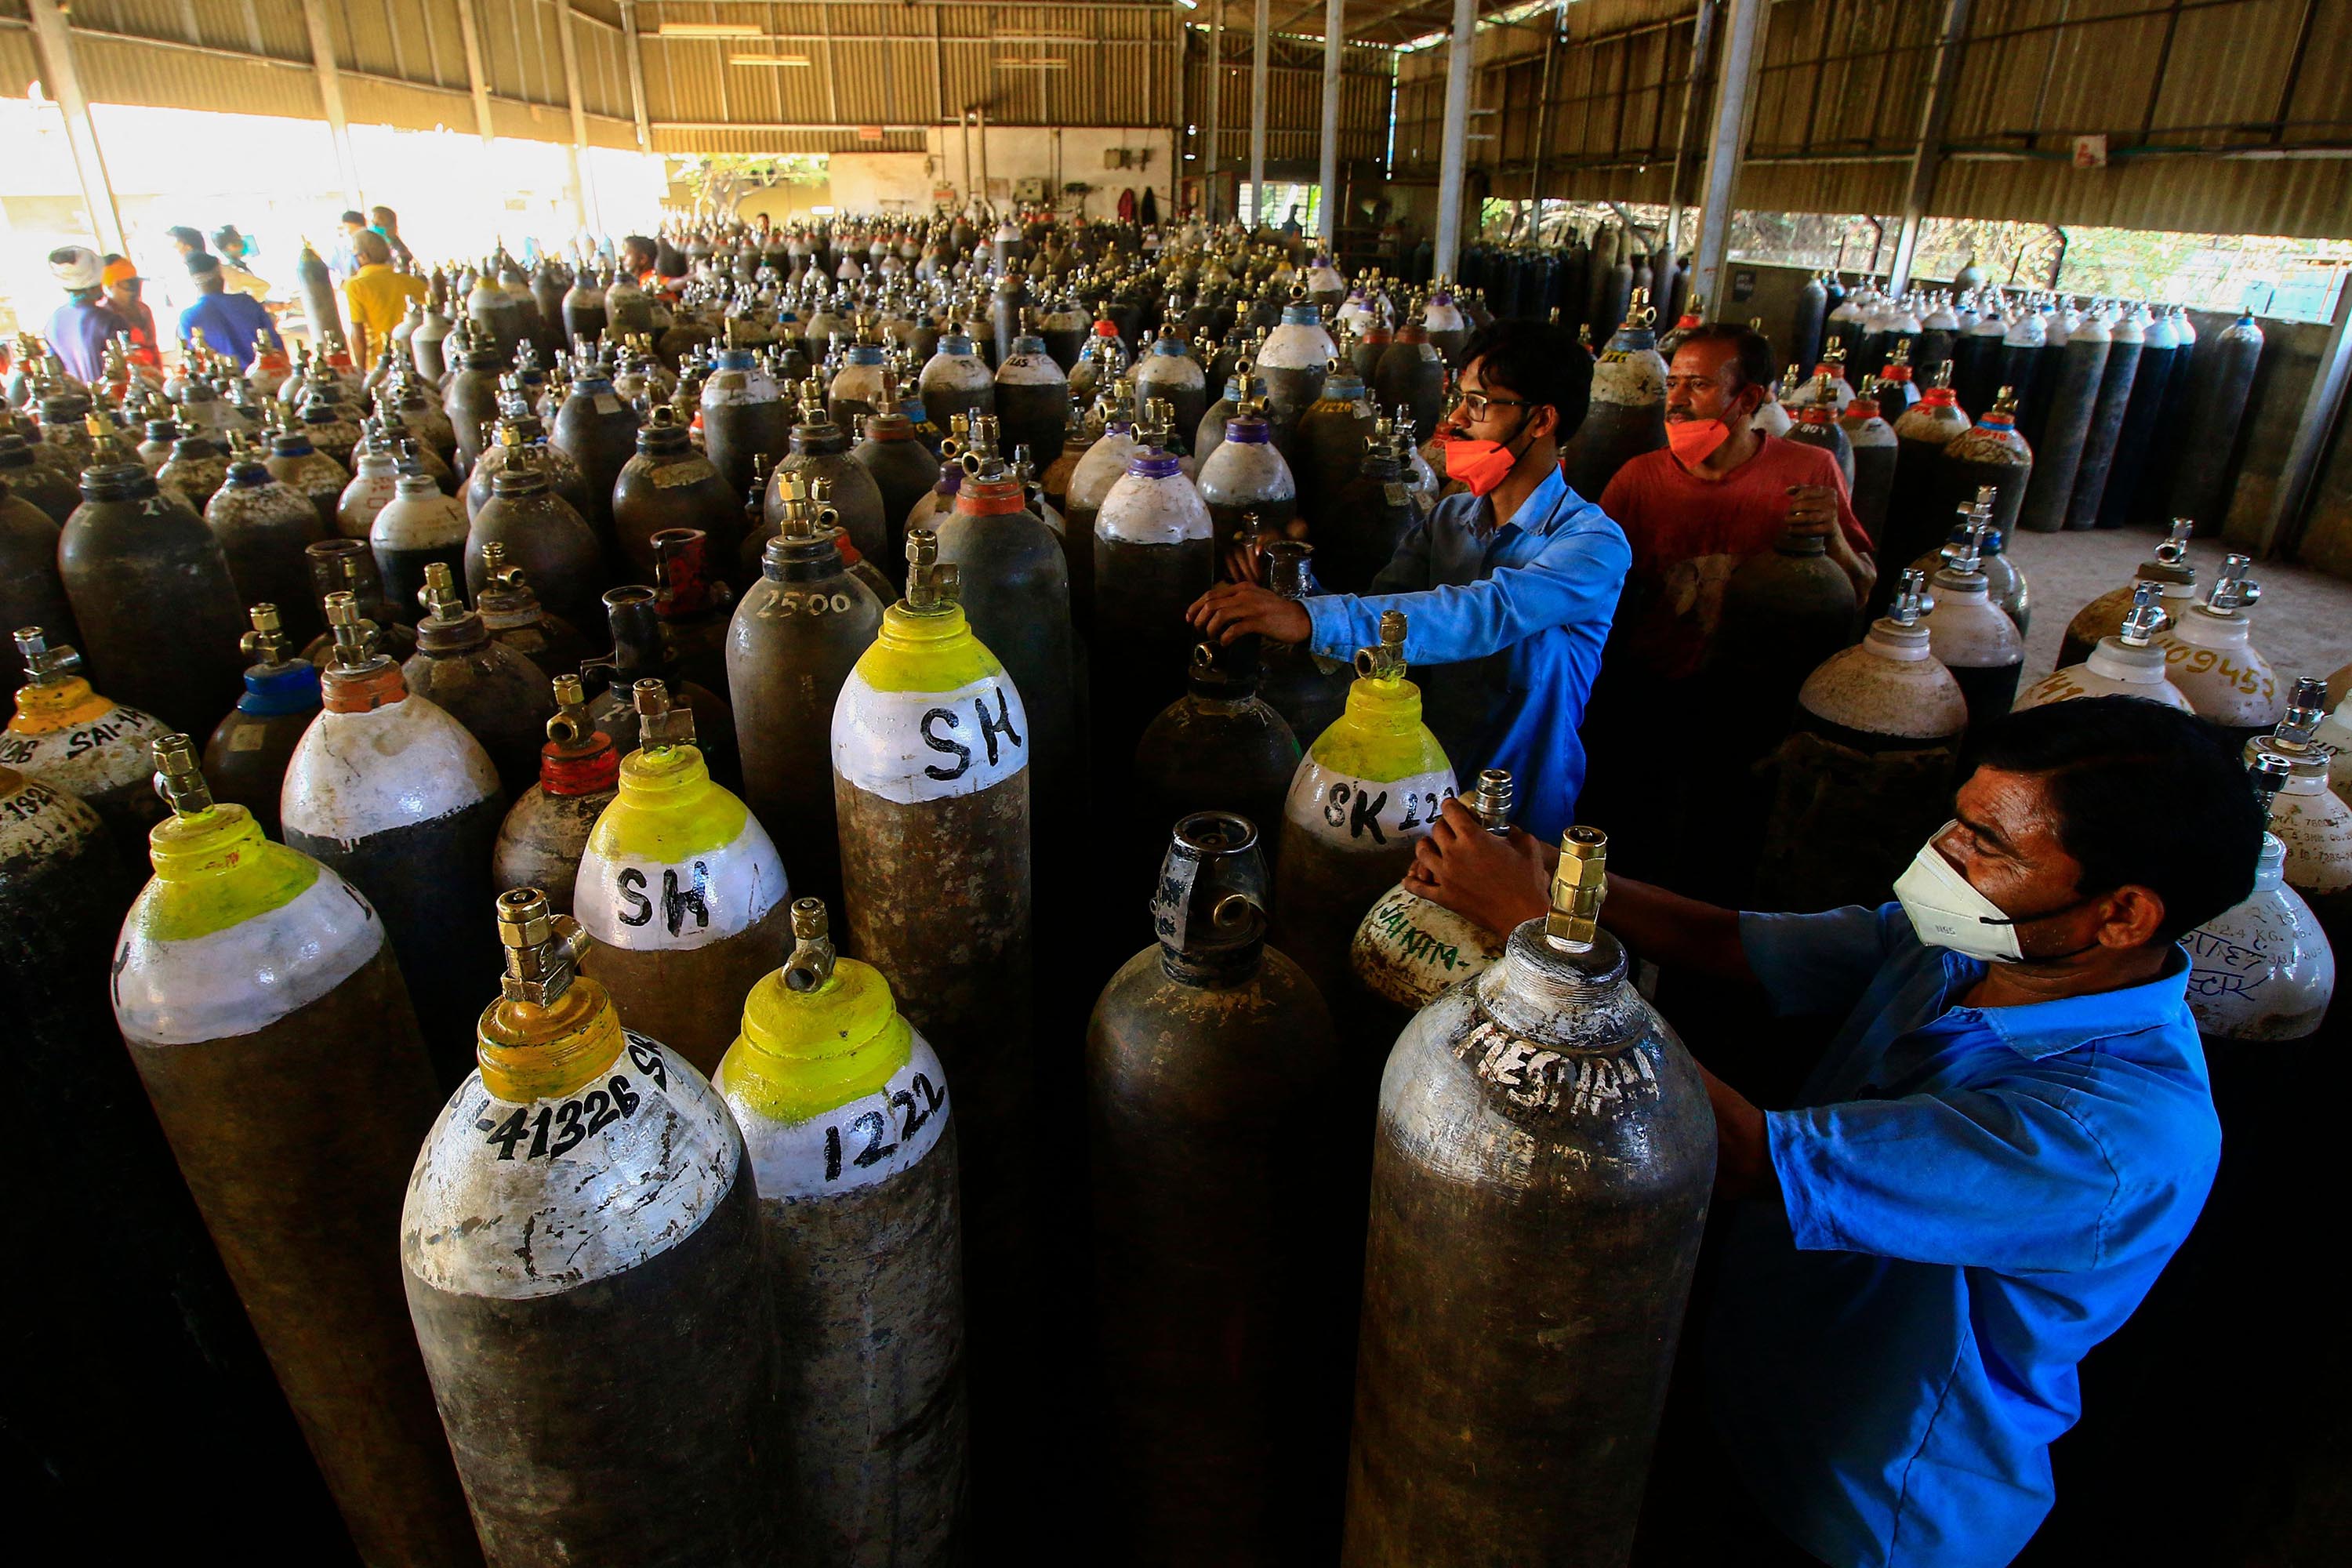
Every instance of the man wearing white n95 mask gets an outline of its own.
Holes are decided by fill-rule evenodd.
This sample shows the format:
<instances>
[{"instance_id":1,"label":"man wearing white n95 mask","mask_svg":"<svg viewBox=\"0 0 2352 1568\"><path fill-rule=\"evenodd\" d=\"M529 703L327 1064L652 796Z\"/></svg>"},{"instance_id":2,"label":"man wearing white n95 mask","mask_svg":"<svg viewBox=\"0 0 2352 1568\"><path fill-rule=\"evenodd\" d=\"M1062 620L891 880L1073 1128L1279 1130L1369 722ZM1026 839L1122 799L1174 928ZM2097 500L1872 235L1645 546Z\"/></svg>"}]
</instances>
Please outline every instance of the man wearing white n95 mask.
<instances>
[{"instance_id":1,"label":"man wearing white n95 mask","mask_svg":"<svg viewBox=\"0 0 2352 1568\"><path fill-rule=\"evenodd\" d=\"M2177 939L2250 894L2263 819L2233 749L2204 721L2133 698L2105 698L2027 710L1991 727L1948 823L1896 883L1897 903L1801 915L1737 913L1612 876L1605 923L1642 956L1759 986L1779 1013L1846 1016L1790 1109L1767 1111L1708 1074L1719 1139L1717 1196L1730 1203L1705 1363L1709 1402L1726 1460L1760 1522L1738 1559L1752 1563L1822 1562L1842 1568L1995 1568L2017 1555L2054 1500L2048 1446L2081 1415L2076 1364L2135 1310L2196 1219L2215 1175L2221 1139ZM1530 840L1497 840L1450 805L1405 886L1499 931L1545 910L1546 853Z\"/></svg>"}]
</instances>

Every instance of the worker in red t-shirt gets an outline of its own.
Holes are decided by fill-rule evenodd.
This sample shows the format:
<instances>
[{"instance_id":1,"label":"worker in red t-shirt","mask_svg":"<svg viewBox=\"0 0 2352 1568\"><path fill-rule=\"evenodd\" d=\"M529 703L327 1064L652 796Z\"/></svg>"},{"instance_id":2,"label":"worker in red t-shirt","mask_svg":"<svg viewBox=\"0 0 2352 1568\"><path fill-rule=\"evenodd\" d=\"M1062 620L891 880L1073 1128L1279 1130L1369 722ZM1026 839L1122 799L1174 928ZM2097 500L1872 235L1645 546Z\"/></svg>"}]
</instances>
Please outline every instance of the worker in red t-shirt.
<instances>
[{"instance_id":1,"label":"worker in red t-shirt","mask_svg":"<svg viewBox=\"0 0 2352 1568\"><path fill-rule=\"evenodd\" d=\"M1854 579L1858 599L1866 599L1876 574L1868 553L1874 546L1853 512L1842 471L1827 451L1766 435L1753 422L1773 386L1773 353L1761 333L1732 323L1713 323L1693 330L1677 348L1667 376L1665 419L1670 446L1625 463L1601 497L1601 509L1625 531L1634 556L1609 658L1654 681L1679 681L1703 669L1715 634L1725 584L1742 561L1770 549L1793 522L1801 531L1826 535L1829 555Z\"/></svg>"},{"instance_id":2,"label":"worker in red t-shirt","mask_svg":"<svg viewBox=\"0 0 2352 1568\"><path fill-rule=\"evenodd\" d=\"M1714 865L1705 847L1719 833L1742 831L1742 819L1720 810L1727 775L1745 777L1749 758L1662 763L1659 740L1675 733L1723 734L1722 716L1710 696L1709 665L1726 584L1743 561L1769 550L1790 527L1825 537L1828 555L1853 579L1859 602L1874 580L1871 542L1853 514L1841 471L1827 451L1767 435L1754 426L1756 414L1771 395L1776 363L1768 342L1751 328L1714 322L1693 330L1676 348L1666 380L1667 447L1627 462L1606 487L1600 505L1626 534L1633 561L1582 734L1591 761L1585 818L1611 829L1613 858L1631 861L1634 873L1690 893L1746 891L1714 888L1705 878Z\"/></svg>"}]
</instances>

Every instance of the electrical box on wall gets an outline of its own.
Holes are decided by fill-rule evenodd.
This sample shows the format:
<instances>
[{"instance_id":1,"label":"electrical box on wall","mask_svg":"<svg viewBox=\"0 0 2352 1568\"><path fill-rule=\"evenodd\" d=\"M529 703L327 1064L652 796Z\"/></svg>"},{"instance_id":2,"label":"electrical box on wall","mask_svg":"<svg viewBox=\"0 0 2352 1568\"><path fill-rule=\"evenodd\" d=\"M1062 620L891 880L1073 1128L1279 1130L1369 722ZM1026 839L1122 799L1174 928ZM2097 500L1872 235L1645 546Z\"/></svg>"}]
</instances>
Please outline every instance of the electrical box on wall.
<instances>
[{"instance_id":1,"label":"electrical box on wall","mask_svg":"<svg viewBox=\"0 0 2352 1568\"><path fill-rule=\"evenodd\" d=\"M1132 166L1133 152L1121 146L1104 149L1104 168L1108 169L1120 169Z\"/></svg>"},{"instance_id":2,"label":"electrical box on wall","mask_svg":"<svg viewBox=\"0 0 2352 1568\"><path fill-rule=\"evenodd\" d=\"M1034 176L1021 178L1014 185L1014 200L1025 203L1036 203L1045 200L1045 183L1044 177Z\"/></svg>"}]
</instances>

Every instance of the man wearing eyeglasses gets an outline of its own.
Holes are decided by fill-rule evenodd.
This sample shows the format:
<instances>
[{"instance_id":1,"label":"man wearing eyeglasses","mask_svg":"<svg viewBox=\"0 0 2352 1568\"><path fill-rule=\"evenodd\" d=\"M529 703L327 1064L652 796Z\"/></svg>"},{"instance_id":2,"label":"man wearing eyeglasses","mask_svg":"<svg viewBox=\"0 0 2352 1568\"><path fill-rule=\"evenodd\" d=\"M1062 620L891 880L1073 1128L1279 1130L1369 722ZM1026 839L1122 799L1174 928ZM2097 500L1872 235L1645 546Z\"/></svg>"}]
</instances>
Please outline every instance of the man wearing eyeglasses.
<instances>
[{"instance_id":1,"label":"man wearing eyeglasses","mask_svg":"<svg viewBox=\"0 0 2352 1568\"><path fill-rule=\"evenodd\" d=\"M1578 731L1630 559L1624 536L1601 508L1569 489L1559 468L1559 445L1582 424L1592 376L1591 357L1557 328L1531 321L1500 321L1466 348L1458 404L1448 418L1447 473L1469 489L1445 498L1405 536L1366 595L1328 594L1294 602L1247 581L1219 584L1192 605L1189 618L1203 636L1227 643L1252 633L1342 660L1377 641L1380 615L1393 608L1408 616L1407 656L1423 695L1423 713L1460 778L1489 766L1514 772L1521 822L1535 834L1555 837L1570 825L1587 762ZM1236 565L1255 580L1254 559Z\"/></svg>"}]
</instances>

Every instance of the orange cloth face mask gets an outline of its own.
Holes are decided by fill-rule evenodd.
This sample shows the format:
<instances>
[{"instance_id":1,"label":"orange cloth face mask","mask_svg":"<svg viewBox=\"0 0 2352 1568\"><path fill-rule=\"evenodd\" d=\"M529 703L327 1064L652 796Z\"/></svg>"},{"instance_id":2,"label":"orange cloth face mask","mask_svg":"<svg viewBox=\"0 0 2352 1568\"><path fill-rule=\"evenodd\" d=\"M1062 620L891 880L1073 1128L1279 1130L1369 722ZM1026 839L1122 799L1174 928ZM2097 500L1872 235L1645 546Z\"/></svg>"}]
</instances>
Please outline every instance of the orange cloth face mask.
<instances>
[{"instance_id":1,"label":"orange cloth face mask","mask_svg":"<svg viewBox=\"0 0 2352 1568\"><path fill-rule=\"evenodd\" d=\"M1731 433L1727 426L1720 418L1706 420L1667 420L1666 432L1669 447L1676 459L1687 468L1695 468L1702 464L1728 439Z\"/></svg>"}]
</instances>

